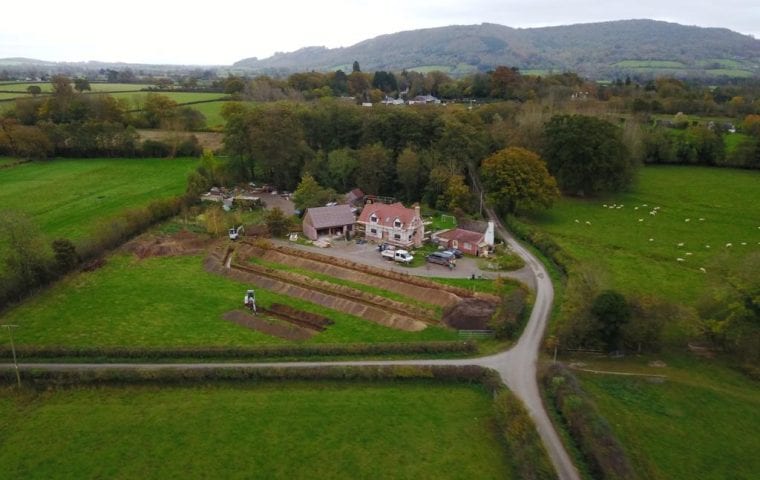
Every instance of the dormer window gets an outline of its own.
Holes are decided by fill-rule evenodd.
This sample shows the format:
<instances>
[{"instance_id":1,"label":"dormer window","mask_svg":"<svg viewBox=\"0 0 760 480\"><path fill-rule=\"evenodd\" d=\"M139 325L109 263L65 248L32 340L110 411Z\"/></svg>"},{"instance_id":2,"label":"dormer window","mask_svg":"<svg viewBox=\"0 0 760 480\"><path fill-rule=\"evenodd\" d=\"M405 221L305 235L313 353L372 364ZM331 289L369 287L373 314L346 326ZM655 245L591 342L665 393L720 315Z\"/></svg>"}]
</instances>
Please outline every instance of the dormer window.
<instances>
[{"instance_id":1,"label":"dormer window","mask_svg":"<svg viewBox=\"0 0 760 480\"><path fill-rule=\"evenodd\" d=\"M400 219L398 218L397 217L394 221L394 224L393 224L395 228L400 228L402 227L402 223Z\"/></svg>"},{"instance_id":2,"label":"dormer window","mask_svg":"<svg viewBox=\"0 0 760 480\"><path fill-rule=\"evenodd\" d=\"M373 212L370 217L370 222L373 223L377 223L378 219L378 217Z\"/></svg>"}]
</instances>

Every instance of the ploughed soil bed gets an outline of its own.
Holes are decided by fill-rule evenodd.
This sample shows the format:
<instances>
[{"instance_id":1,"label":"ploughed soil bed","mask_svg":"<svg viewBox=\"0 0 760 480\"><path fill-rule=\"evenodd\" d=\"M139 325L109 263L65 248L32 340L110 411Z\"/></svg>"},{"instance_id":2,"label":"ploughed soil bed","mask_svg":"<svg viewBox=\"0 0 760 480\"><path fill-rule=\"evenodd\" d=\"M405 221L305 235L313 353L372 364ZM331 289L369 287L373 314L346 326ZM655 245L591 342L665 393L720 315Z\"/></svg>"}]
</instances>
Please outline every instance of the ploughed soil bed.
<instances>
[{"instance_id":1,"label":"ploughed soil bed","mask_svg":"<svg viewBox=\"0 0 760 480\"><path fill-rule=\"evenodd\" d=\"M172 235L160 235L148 234L142 235L128 242L122 246L122 250L132 253L140 259L163 256L192 255L205 252L213 240L203 235L199 235L186 230L182 230Z\"/></svg>"},{"instance_id":2,"label":"ploughed soil bed","mask_svg":"<svg viewBox=\"0 0 760 480\"><path fill-rule=\"evenodd\" d=\"M222 317L226 320L262 333L292 341L300 341L309 339L317 333L317 331L297 325L290 324L286 325L266 320L263 315L255 316L246 312L238 310L234 310L226 313Z\"/></svg>"}]
</instances>

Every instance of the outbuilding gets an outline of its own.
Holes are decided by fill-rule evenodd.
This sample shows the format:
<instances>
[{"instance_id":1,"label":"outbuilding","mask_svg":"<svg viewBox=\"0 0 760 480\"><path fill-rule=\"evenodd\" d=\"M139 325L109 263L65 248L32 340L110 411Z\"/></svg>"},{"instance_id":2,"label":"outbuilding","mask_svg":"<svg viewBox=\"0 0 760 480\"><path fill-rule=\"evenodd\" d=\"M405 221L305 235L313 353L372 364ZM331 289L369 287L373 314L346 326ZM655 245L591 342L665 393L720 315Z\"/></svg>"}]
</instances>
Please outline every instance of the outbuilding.
<instances>
[{"instance_id":1,"label":"outbuilding","mask_svg":"<svg viewBox=\"0 0 760 480\"><path fill-rule=\"evenodd\" d=\"M304 216L302 224L303 232L306 237L313 241L326 236L330 237L340 235L344 236L352 232L356 218L350 205L334 205L332 206L309 208Z\"/></svg>"}]
</instances>

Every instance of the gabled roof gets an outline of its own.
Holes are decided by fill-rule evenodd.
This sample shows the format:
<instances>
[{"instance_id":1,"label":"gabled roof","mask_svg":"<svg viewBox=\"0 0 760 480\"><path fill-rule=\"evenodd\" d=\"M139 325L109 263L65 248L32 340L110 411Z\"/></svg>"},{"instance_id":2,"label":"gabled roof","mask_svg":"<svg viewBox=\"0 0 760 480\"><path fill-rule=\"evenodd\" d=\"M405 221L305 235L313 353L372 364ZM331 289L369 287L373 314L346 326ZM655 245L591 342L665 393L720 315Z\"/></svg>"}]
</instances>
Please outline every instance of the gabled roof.
<instances>
[{"instance_id":1,"label":"gabled roof","mask_svg":"<svg viewBox=\"0 0 760 480\"><path fill-rule=\"evenodd\" d=\"M450 230L441 233L437 235L438 238L442 238L449 241L453 240L457 240L459 242L467 242L477 244L484 240L484 234L461 229L458 228Z\"/></svg>"},{"instance_id":2,"label":"gabled roof","mask_svg":"<svg viewBox=\"0 0 760 480\"><path fill-rule=\"evenodd\" d=\"M308 219L313 227L317 229L327 228L353 224L356 220L350 205L336 205L334 206L309 208L305 214L304 221Z\"/></svg>"},{"instance_id":3,"label":"gabled roof","mask_svg":"<svg viewBox=\"0 0 760 480\"><path fill-rule=\"evenodd\" d=\"M401 221L404 228L408 228L416 217L420 221L421 221L416 213L415 209L406 208L399 202L392 204L375 203L366 205L359 216L358 222L363 223L370 224L370 217L374 214L378 217L377 224L387 227L392 227L396 217Z\"/></svg>"},{"instance_id":4,"label":"gabled roof","mask_svg":"<svg viewBox=\"0 0 760 480\"><path fill-rule=\"evenodd\" d=\"M346 200L350 203L351 203L363 200L365 196L364 192L360 189L359 188L355 188L346 194Z\"/></svg>"}]
</instances>

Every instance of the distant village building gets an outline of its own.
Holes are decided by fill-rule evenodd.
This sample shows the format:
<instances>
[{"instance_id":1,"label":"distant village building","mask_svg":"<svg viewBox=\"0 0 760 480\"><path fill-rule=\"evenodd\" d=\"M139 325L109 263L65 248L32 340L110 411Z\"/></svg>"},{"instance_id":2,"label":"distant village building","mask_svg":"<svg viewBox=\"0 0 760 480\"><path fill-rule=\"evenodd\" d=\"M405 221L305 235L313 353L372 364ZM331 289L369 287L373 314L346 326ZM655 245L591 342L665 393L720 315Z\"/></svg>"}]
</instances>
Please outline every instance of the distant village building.
<instances>
[{"instance_id":1,"label":"distant village building","mask_svg":"<svg viewBox=\"0 0 760 480\"><path fill-rule=\"evenodd\" d=\"M434 96L430 95L419 95L408 101L408 105L421 104L440 104L441 100Z\"/></svg>"},{"instance_id":2,"label":"distant village building","mask_svg":"<svg viewBox=\"0 0 760 480\"><path fill-rule=\"evenodd\" d=\"M362 211L357 222L364 231L366 239L388 243L400 247L421 247L424 237L424 226L420 214L420 209L418 205L411 209L405 207L400 203L388 204L380 203L366 204Z\"/></svg>"},{"instance_id":3,"label":"distant village building","mask_svg":"<svg viewBox=\"0 0 760 480\"><path fill-rule=\"evenodd\" d=\"M302 223L303 232L306 237L313 241L325 236L346 235L353 231L356 218L350 205L336 205L332 206L309 208L304 216Z\"/></svg>"}]
</instances>

